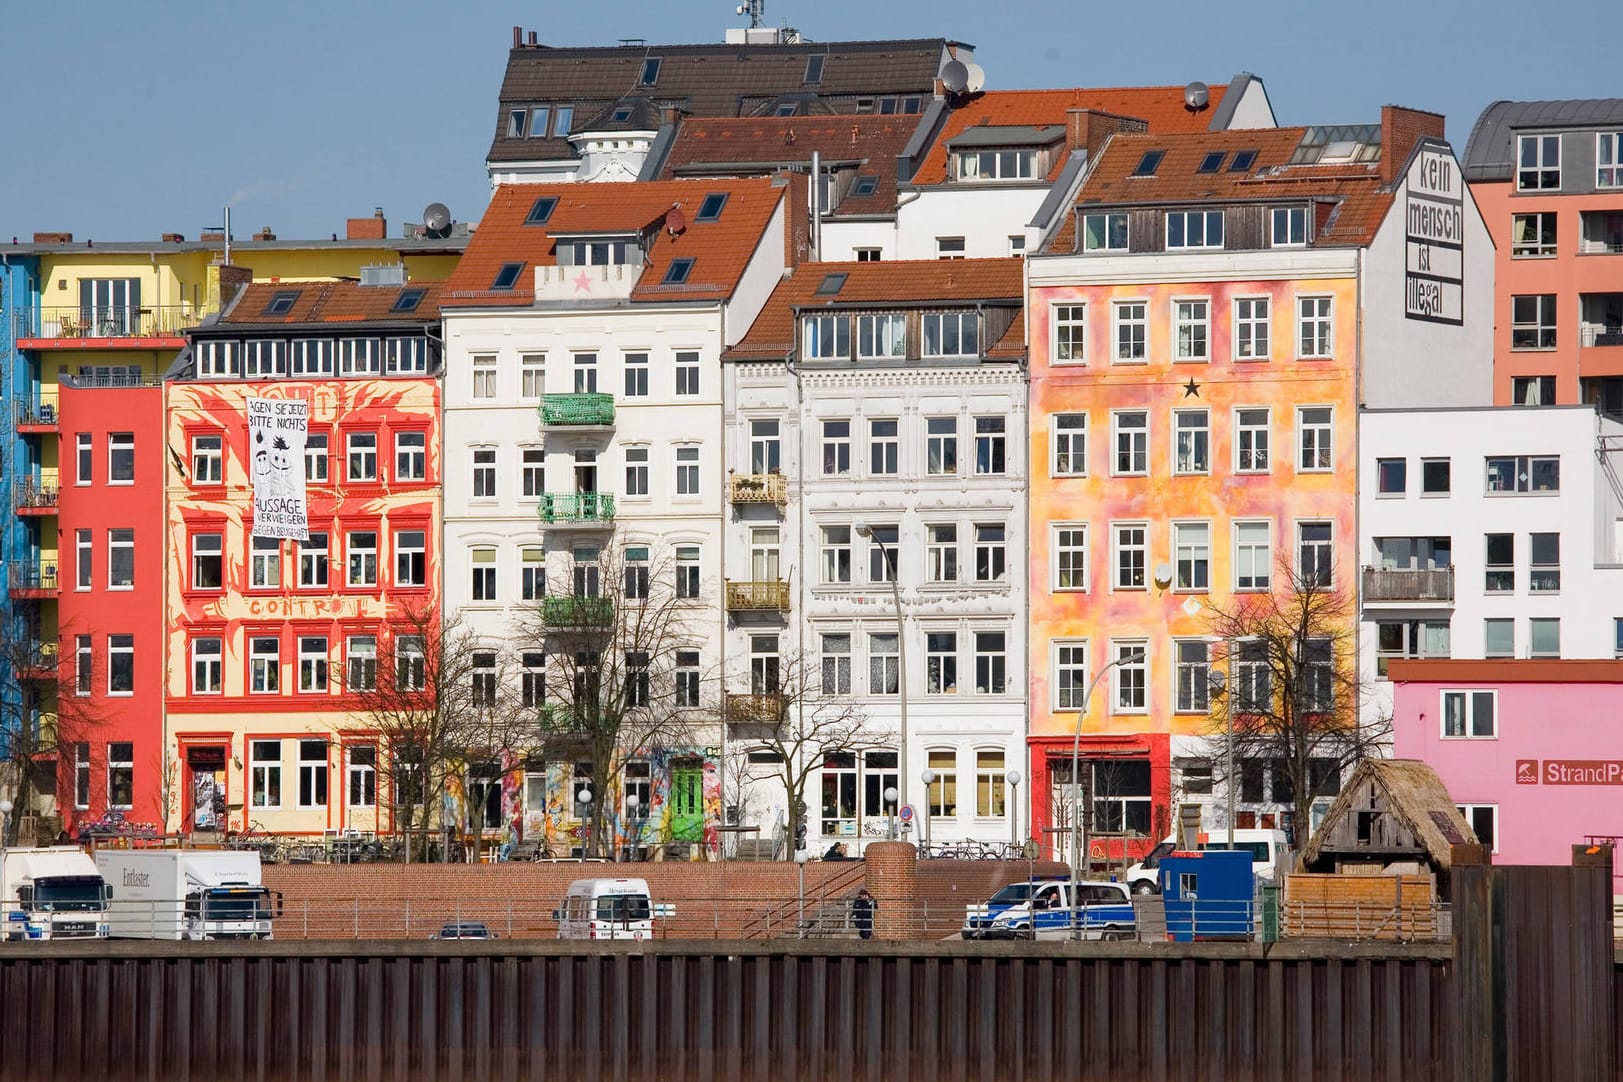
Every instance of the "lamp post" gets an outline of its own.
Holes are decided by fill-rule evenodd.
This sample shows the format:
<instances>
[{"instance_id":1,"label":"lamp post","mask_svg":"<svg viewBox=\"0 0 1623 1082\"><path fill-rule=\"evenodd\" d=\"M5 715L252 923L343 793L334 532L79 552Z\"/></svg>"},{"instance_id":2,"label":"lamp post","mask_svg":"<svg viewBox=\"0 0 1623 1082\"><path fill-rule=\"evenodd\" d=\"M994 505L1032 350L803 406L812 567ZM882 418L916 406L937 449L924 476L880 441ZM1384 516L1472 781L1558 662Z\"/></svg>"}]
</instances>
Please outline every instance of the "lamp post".
<instances>
[{"instance_id":1,"label":"lamp post","mask_svg":"<svg viewBox=\"0 0 1623 1082\"><path fill-rule=\"evenodd\" d=\"M1011 845L1018 846L1019 810L1017 793L1019 784L1022 780L1022 773L1017 769L1011 769L1005 774L1011 790L1009 802L1010 835Z\"/></svg>"},{"instance_id":2,"label":"lamp post","mask_svg":"<svg viewBox=\"0 0 1623 1082\"><path fill-rule=\"evenodd\" d=\"M577 804L585 807L587 815L581 818L580 861L583 865L586 858L590 833L590 812L593 794L589 787L583 785L576 795Z\"/></svg>"},{"instance_id":3,"label":"lamp post","mask_svg":"<svg viewBox=\"0 0 1623 1082\"><path fill-rule=\"evenodd\" d=\"M1227 811L1227 846L1231 851L1234 847L1235 792L1233 714L1233 695L1227 692L1227 674L1221 670L1214 670L1208 675L1212 693L1223 697L1225 714L1226 752L1225 784Z\"/></svg>"},{"instance_id":4,"label":"lamp post","mask_svg":"<svg viewBox=\"0 0 1623 1082\"><path fill-rule=\"evenodd\" d=\"M935 804L932 789L937 777L936 772L931 769L927 769L921 772L920 778L926 788L926 810L923 822L923 840L926 857L931 843L931 820Z\"/></svg>"},{"instance_id":5,"label":"lamp post","mask_svg":"<svg viewBox=\"0 0 1623 1082\"><path fill-rule=\"evenodd\" d=\"M1120 656L1100 669L1086 686L1077 717L1077 727L1074 735L1071 774L1072 789L1071 800L1070 924L1073 939L1078 938L1080 930L1077 921L1078 870L1081 857L1080 781L1079 760L1080 734L1087 714L1092 693L1098 684L1110 670L1118 666L1143 660L1146 656L1143 650Z\"/></svg>"},{"instance_id":6,"label":"lamp post","mask_svg":"<svg viewBox=\"0 0 1623 1082\"><path fill-rule=\"evenodd\" d=\"M10 818L14 807L13 803L8 799L0 799L0 858L3 858L8 843Z\"/></svg>"},{"instance_id":7,"label":"lamp post","mask_svg":"<svg viewBox=\"0 0 1623 1082\"><path fill-rule=\"evenodd\" d=\"M629 829L631 858L636 860L639 848L641 820L637 817L641 801L637 793L628 793L625 798L626 819Z\"/></svg>"},{"instance_id":8,"label":"lamp post","mask_svg":"<svg viewBox=\"0 0 1623 1082\"><path fill-rule=\"evenodd\" d=\"M804 912L805 891L804 868L810 854L805 850L801 850L796 852L794 857L798 873L798 909L796 938L804 938L805 931Z\"/></svg>"},{"instance_id":9,"label":"lamp post","mask_svg":"<svg viewBox=\"0 0 1623 1082\"><path fill-rule=\"evenodd\" d=\"M899 589L899 566L894 553L866 522L858 521L854 527L857 534L877 545L890 572L889 579L895 612L898 655L899 719L898 782L902 789L897 801L905 803L905 786L908 775L908 731L907 704L908 692L904 620Z\"/></svg>"},{"instance_id":10,"label":"lamp post","mask_svg":"<svg viewBox=\"0 0 1623 1082\"><path fill-rule=\"evenodd\" d=\"M897 787L891 786L883 789L882 798L890 810L890 819L888 831L888 839L894 841L899 837L898 820L897 822L899 793Z\"/></svg>"}]
</instances>

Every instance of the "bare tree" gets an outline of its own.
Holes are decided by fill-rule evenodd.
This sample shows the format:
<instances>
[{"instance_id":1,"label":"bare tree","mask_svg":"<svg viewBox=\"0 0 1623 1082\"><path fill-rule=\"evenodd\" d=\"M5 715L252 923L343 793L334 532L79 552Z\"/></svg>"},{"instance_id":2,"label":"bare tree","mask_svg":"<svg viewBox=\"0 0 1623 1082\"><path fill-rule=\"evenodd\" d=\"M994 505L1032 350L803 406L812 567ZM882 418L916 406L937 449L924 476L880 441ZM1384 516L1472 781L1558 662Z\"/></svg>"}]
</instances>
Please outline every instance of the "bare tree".
<instances>
[{"instance_id":1,"label":"bare tree","mask_svg":"<svg viewBox=\"0 0 1623 1082\"><path fill-rule=\"evenodd\" d=\"M750 693L727 696L726 713L734 744L745 756L739 772L741 782L775 779L782 783L787 801L790 850L804 848L808 827L807 789L828 755L857 752L894 745L894 738L870 731L866 714L849 696L835 693L833 689L850 684L835 668L819 668L813 659L799 653L773 660L771 670L750 669ZM824 666L838 666L844 657L825 659ZM750 763L750 751L763 752L758 763Z\"/></svg>"},{"instance_id":2,"label":"bare tree","mask_svg":"<svg viewBox=\"0 0 1623 1082\"><path fill-rule=\"evenodd\" d=\"M1213 659L1227 664L1225 692L1212 695L1210 734L1214 774L1230 786L1240 781L1227 776L1227 724L1232 710L1233 752L1236 773L1247 760L1268 764L1287 789L1299 849L1315 798L1331 793L1349 766L1375 753L1391 734L1390 718L1360 723L1360 707L1365 689L1358 676L1356 660L1356 601L1350 589L1330 585L1314 568L1300 569L1287 555L1275 566L1275 587L1264 592L1236 594L1226 603L1210 603L1208 630L1218 640Z\"/></svg>"},{"instance_id":3,"label":"bare tree","mask_svg":"<svg viewBox=\"0 0 1623 1082\"><path fill-rule=\"evenodd\" d=\"M0 673L5 674L0 689L0 793L8 789L16 810L11 819L5 844L15 844L23 816L34 809L38 795L48 795L58 784L60 760L107 726L107 710L93 695L77 693L80 687L87 689L97 686L93 673L77 673L61 663L61 644L74 638L63 630L54 638L43 637L35 614L25 609L0 618Z\"/></svg>"},{"instance_id":4,"label":"bare tree","mask_svg":"<svg viewBox=\"0 0 1623 1082\"><path fill-rule=\"evenodd\" d=\"M618 546L604 546L593 559L572 562L566 580L552 582L538 606L520 618L520 633L529 641L542 644L545 656L544 703L531 696L540 749L552 756L590 764L592 792L582 845L597 855L607 854L608 825L622 818L611 814L609 804L626 764L655 750L694 743L696 730L714 722L714 713L697 699L697 685L684 684L678 670L696 675L697 655L706 638L706 611L700 598L684 596L674 569ZM634 830L636 844L649 811L645 801L622 821Z\"/></svg>"},{"instance_id":5,"label":"bare tree","mask_svg":"<svg viewBox=\"0 0 1623 1082\"><path fill-rule=\"evenodd\" d=\"M379 646L377 663L351 657L344 685L357 702L353 715L360 726L375 732L379 741L377 768L394 811L394 828L406 836L408 860L413 837L421 838L432 825L448 830L458 825L444 821L442 810L455 781L521 747L534 736L496 664L497 650L485 644L454 614L442 620L439 610L431 605L404 611L387 629L387 642ZM500 786L500 768L490 782Z\"/></svg>"}]
</instances>

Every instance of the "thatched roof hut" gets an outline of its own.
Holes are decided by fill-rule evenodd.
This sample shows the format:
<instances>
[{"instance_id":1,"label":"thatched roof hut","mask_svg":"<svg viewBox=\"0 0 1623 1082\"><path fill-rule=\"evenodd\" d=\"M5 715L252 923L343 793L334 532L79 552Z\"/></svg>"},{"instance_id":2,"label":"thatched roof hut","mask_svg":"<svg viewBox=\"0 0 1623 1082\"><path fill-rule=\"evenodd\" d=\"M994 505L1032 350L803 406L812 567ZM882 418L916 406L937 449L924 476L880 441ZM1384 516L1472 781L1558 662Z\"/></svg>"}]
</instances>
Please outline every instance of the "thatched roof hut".
<instances>
[{"instance_id":1,"label":"thatched roof hut","mask_svg":"<svg viewBox=\"0 0 1623 1082\"><path fill-rule=\"evenodd\" d=\"M1301 867L1308 872L1381 871L1396 865L1418 865L1435 873L1445 892L1453 844L1477 844L1475 833L1459 812L1445 785L1430 765L1418 760L1368 760L1359 763L1302 853Z\"/></svg>"}]
</instances>

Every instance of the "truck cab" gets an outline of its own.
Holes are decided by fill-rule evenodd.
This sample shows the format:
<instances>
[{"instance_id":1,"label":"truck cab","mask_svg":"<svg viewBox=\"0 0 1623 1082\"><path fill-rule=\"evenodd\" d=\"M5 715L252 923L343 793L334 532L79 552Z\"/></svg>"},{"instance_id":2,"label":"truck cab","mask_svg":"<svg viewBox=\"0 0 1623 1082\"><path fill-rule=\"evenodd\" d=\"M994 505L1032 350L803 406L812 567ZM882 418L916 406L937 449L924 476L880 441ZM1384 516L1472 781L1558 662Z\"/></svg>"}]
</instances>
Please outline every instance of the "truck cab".
<instances>
[{"instance_id":1,"label":"truck cab","mask_svg":"<svg viewBox=\"0 0 1623 1082\"><path fill-rule=\"evenodd\" d=\"M239 939L272 939L272 922L280 907L280 897L262 885L259 853L241 851L164 849L160 850L104 850L97 853L96 863L113 892L111 919L113 934L119 937L182 940Z\"/></svg>"},{"instance_id":2,"label":"truck cab","mask_svg":"<svg viewBox=\"0 0 1623 1082\"><path fill-rule=\"evenodd\" d=\"M108 888L91 858L75 846L5 849L3 870L0 874L0 938L13 941L82 938L105 938L109 935Z\"/></svg>"},{"instance_id":3,"label":"truck cab","mask_svg":"<svg viewBox=\"0 0 1623 1082\"><path fill-rule=\"evenodd\" d=\"M651 903L647 881L639 878L600 878L576 880L569 885L561 906L551 914L558 923L558 939L613 940L645 940L653 937L654 919L674 916L674 906Z\"/></svg>"},{"instance_id":4,"label":"truck cab","mask_svg":"<svg viewBox=\"0 0 1623 1082\"><path fill-rule=\"evenodd\" d=\"M1056 877L1011 884L1002 888L984 904L966 906L966 919L960 935L965 939L1054 939L1079 938L1101 940L1133 939L1136 935L1136 918L1129 892L1123 884L1103 881L1080 881L1074 884L1076 907L1071 906L1073 884L1066 878Z\"/></svg>"}]
</instances>

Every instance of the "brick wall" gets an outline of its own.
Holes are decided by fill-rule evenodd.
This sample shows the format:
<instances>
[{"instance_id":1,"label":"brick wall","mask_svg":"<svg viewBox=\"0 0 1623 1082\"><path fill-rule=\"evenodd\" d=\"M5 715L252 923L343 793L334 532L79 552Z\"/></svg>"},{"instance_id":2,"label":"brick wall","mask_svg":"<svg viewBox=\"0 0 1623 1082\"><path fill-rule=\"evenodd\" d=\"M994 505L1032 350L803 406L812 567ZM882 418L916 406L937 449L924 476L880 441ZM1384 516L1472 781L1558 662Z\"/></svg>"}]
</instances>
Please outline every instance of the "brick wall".
<instances>
[{"instance_id":1,"label":"brick wall","mask_svg":"<svg viewBox=\"0 0 1623 1082\"><path fill-rule=\"evenodd\" d=\"M1381 124L1382 149L1379 169L1381 182L1388 184L1393 182L1416 144L1424 137L1444 138L1445 118L1440 114L1398 106L1387 105L1382 107Z\"/></svg>"}]
</instances>

